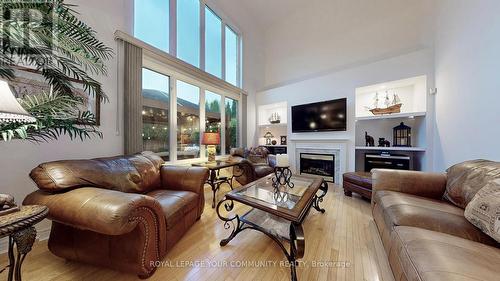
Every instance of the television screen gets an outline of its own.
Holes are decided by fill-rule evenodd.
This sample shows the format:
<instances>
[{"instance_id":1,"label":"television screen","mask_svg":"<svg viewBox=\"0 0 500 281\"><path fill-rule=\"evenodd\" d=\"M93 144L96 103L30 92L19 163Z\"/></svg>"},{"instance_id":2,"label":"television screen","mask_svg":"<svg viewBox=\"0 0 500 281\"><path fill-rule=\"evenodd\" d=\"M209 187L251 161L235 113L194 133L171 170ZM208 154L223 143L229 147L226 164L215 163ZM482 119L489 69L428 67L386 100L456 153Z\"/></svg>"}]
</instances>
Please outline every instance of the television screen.
<instances>
[{"instance_id":1,"label":"television screen","mask_svg":"<svg viewBox=\"0 0 500 281\"><path fill-rule=\"evenodd\" d=\"M292 106L292 132L308 132L331 131L346 131L346 98L341 99L302 105Z\"/></svg>"}]
</instances>

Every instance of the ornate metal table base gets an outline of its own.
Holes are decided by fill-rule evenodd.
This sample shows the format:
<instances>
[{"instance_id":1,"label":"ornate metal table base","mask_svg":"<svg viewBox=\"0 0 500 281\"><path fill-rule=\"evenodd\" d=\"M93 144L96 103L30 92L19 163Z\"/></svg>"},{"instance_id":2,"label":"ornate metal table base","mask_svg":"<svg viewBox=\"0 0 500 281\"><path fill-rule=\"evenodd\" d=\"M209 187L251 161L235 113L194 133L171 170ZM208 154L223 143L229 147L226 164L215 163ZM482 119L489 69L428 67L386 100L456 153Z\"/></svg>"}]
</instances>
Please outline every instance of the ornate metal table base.
<instances>
[{"instance_id":1,"label":"ornate metal table base","mask_svg":"<svg viewBox=\"0 0 500 281\"><path fill-rule=\"evenodd\" d=\"M9 263L8 281L16 280L17 281L21 281L21 268L26 256L31 250L36 238L36 229L32 226L44 219L48 214L48 208L44 206L32 205L20 206L20 210L17 212L2 216L0 216L0 238L9 236L9 247L8 251ZM16 254L14 248L16 248Z\"/></svg>"},{"instance_id":2,"label":"ornate metal table base","mask_svg":"<svg viewBox=\"0 0 500 281\"><path fill-rule=\"evenodd\" d=\"M242 231L248 229L252 229L263 233L273 240L281 249L290 264L291 276L291 281L297 281L297 277L296 268L298 263L297 260L303 258L305 250L305 239L303 229L301 223L296 223L290 222L289 231L289 237L283 237L260 226L245 219L246 215L253 211L252 210L241 217L236 214L231 217L224 217L221 213L220 206L224 206L225 211L228 212L232 211L234 207L234 201L225 198L219 202L216 209L218 217L224 222L224 229L233 229L228 237L220 241L220 246L225 246ZM324 181L319 189L323 192L319 195L315 195L312 204L309 208L313 207L320 212L324 214L325 210L319 206L327 192L328 188L328 184ZM289 242L289 251L285 246L283 242Z\"/></svg>"},{"instance_id":3,"label":"ornate metal table base","mask_svg":"<svg viewBox=\"0 0 500 281\"><path fill-rule=\"evenodd\" d=\"M325 181L324 180L320 187L320 190L323 192L319 195L315 195L314 198L313 205L312 205L318 212L325 213L325 209L321 208L319 204L322 202L328 190L328 183Z\"/></svg>"},{"instance_id":4,"label":"ornate metal table base","mask_svg":"<svg viewBox=\"0 0 500 281\"><path fill-rule=\"evenodd\" d=\"M212 208L215 208L216 196L216 194L222 184L227 183L230 187L232 191L233 187L232 182L232 177L227 177L219 178L219 170L209 170L209 177L207 181L207 182L211 187L213 193Z\"/></svg>"},{"instance_id":5,"label":"ornate metal table base","mask_svg":"<svg viewBox=\"0 0 500 281\"><path fill-rule=\"evenodd\" d=\"M17 232L9 236L9 248L8 252L9 262L9 266L8 281L14 280L21 281L21 267L24 260L26 256L31 250L36 238L36 231L34 227L28 227ZM17 253L16 257L14 254L14 244L16 245Z\"/></svg>"}]
</instances>

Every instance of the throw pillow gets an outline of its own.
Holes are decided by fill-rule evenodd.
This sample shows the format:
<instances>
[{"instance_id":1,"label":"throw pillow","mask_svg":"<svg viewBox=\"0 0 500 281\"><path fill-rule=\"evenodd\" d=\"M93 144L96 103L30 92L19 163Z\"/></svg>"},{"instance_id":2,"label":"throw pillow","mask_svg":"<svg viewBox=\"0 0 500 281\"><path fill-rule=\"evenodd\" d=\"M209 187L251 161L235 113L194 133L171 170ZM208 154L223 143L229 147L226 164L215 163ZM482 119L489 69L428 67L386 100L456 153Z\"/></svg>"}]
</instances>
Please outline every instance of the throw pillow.
<instances>
[{"instance_id":1,"label":"throw pillow","mask_svg":"<svg viewBox=\"0 0 500 281\"><path fill-rule=\"evenodd\" d=\"M500 179L492 181L483 187L474 197L466 207L464 214L467 220L498 242L500 242Z\"/></svg>"},{"instance_id":2,"label":"throw pillow","mask_svg":"<svg viewBox=\"0 0 500 281\"><path fill-rule=\"evenodd\" d=\"M480 189L484 187L490 181L500 178L500 163L486 160L472 160L454 165L447 170L447 177L448 177L446 189L443 198L457 206L464 209Z\"/></svg>"}]
</instances>

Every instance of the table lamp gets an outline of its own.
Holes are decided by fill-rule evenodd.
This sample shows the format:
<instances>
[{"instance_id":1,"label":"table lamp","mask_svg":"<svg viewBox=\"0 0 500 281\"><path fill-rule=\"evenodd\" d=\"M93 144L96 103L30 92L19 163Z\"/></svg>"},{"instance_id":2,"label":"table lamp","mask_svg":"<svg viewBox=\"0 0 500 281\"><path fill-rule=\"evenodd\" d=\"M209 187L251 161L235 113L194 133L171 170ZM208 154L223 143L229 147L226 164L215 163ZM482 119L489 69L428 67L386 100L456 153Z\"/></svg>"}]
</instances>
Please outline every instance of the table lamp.
<instances>
[{"instance_id":1,"label":"table lamp","mask_svg":"<svg viewBox=\"0 0 500 281\"><path fill-rule=\"evenodd\" d=\"M17 101L11 90L11 89L6 81L0 80L0 124L16 122L19 123L31 123L36 122L36 119L29 114ZM5 194L0 194L0 216L8 214L15 211L18 211L19 209L16 205L12 196Z\"/></svg>"},{"instance_id":2,"label":"table lamp","mask_svg":"<svg viewBox=\"0 0 500 281\"><path fill-rule=\"evenodd\" d=\"M0 80L0 124L5 123L17 122L20 123L33 123L37 120L29 114L18 102L12 92L10 87L6 81Z\"/></svg>"},{"instance_id":3,"label":"table lamp","mask_svg":"<svg viewBox=\"0 0 500 281\"><path fill-rule=\"evenodd\" d=\"M208 159L209 162L213 162L215 161L216 149L216 145L220 145L220 134L216 132L217 133L211 132L207 132L203 133L202 143L203 145L207 145Z\"/></svg>"}]
</instances>

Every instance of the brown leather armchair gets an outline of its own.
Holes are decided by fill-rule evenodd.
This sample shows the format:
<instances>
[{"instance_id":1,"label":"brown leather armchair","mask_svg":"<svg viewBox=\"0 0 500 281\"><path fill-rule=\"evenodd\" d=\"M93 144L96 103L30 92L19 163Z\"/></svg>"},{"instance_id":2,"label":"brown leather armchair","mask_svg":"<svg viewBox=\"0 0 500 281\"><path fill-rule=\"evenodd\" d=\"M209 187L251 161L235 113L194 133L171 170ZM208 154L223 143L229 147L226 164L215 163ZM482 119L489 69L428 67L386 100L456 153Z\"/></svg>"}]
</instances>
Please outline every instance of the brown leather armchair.
<instances>
[{"instance_id":1,"label":"brown leather armchair","mask_svg":"<svg viewBox=\"0 0 500 281\"><path fill-rule=\"evenodd\" d=\"M276 156L268 153L270 152L264 147L258 147L249 149L239 148L232 148L230 154L230 161L238 162L240 164L233 167L233 174L235 178L241 185L245 185L260 178L264 177L273 172L276 165Z\"/></svg>"},{"instance_id":2,"label":"brown leather armchair","mask_svg":"<svg viewBox=\"0 0 500 281\"><path fill-rule=\"evenodd\" d=\"M144 152L136 155L84 160L74 160L58 161L42 164L31 171L30 176L40 189L28 195L22 203L45 205L49 207L49 218L53 221L48 246L53 254L66 259L107 267L121 271L134 273L143 279L151 276L155 270L155 262L160 261L189 228L201 217L204 207L204 197L203 186L208 176L208 169L199 167L187 167L165 166L163 160L151 152Z\"/></svg>"}]
</instances>

